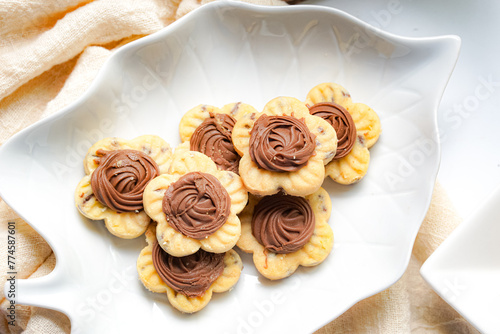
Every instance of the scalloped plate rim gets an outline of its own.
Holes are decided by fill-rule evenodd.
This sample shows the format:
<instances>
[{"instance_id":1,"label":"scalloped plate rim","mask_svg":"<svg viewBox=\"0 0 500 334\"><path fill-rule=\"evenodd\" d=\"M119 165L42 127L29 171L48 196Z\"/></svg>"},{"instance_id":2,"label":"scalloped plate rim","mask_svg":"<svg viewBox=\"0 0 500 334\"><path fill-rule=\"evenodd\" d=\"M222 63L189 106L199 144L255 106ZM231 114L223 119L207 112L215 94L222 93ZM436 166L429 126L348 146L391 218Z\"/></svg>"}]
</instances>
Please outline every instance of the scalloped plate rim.
<instances>
[{"instance_id":1,"label":"scalloped plate rim","mask_svg":"<svg viewBox=\"0 0 500 334\"><path fill-rule=\"evenodd\" d=\"M382 29L374 28L365 22L338 9L321 7L312 5L302 5L286 7L276 7L260 6L243 3L221 1L207 4L193 11L159 31L130 43L120 48L107 59L90 85L85 92L72 103L53 114L35 123L20 131L7 140L0 148L0 158L18 140L38 127L49 123L69 113L75 108L83 104L99 87L103 77L110 68L111 64L128 52L161 38L175 29L182 29L182 24L194 15L202 15L203 11L207 11L228 6L239 9L265 13L263 14L308 10L330 12L333 16L338 15L346 18L354 24L367 28L371 28L372 32L380 33L383 37L405 42L424 43L442 40L453 40L456 45L456 56L451 71L447 74L449 79L458 58L458 53L460 46L460 38L453 35L413 38L401 36L383 31ZM386 289L399 280L405 271L410 259L412 247L409 246L406 256L406 266L400 270L399 274L392 282L376 291L353 301L344 308L344 312L361 300L366 298ZM428 181L429 193L426 203L426 208L430 206L433 185L439 169L439 158L433 174L433 179ZM0 184L0 197L23 218L23 214L16 209L16 203L11 203L8 193L4 193ZM55 269L48 275L37 279L38 282L53 279L62 268L56 265ZM38 230L35 223L33 227L41 236L49 240L45 232ZM437 131L437 121L436 117L437 107L440 99L438 99L434 113L434 124ZM420 224L411 233L413 242L417 235ZM323 324L316 324L313 328L318 328L334 319L326 319ZM426 209L418 219L423 220L426 213ZM440 97L446 87L446 83L439 94ZM438 145L438 157L440 157L440 146ZM57 245L50 245L57 250Z\"/></svg>"}]
</instances>

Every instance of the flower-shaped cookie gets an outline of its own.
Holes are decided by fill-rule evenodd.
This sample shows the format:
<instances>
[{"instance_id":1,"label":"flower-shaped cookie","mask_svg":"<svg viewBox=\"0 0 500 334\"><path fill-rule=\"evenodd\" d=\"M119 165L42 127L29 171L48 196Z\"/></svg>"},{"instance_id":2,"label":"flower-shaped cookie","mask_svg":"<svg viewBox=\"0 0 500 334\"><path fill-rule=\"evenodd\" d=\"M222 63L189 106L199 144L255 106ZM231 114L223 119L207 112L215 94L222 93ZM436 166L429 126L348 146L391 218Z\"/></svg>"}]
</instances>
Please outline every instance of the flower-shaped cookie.
<instances>
[{"instance_id":1,"label":"flower-shaped cookie","mask_svg":"<svg viewBox=\"0 0 500 334\"><path fill-rule=\"evenodd\" d=\"M192 255L180 258L174 257L165 252L158 245L155 235L155 225L153 222L146 232L146 239L148 244L141 252L137 261L137 269L140 279L146 288L152 292L159 293L166 293L170 304L181 312L190 313L197 312L206 306L211 299L213 292L220 293L230 290L237 282L240 276L242 268L242 262L238 254L233 249L221 254L208 253L202 250Z\"/></svg>"},{"instance_id":2,"label":"flower-shaped cookie","mask_svg":"<svg viewBox=\"0 0 500 334\"><path fill-rule=\"evenodd\" d=\"M232 249L241 235L241 225L237 214L241 212L247 203L248 195L243 183L238 175L232 172L219 170L211 159L201 153L181 149L175 151L168 174L162 174L151 181L145 189L143 198L145 211L151 218L158 223L156 231L159 244L166 252L174 256L185 256L196 253L200 248L208 252L217 253L222 253Z\"/></svg>"},{"instance_id":3,"label":"flower-shaped cookie","mask_svg":"<svg viewBox=\"0 0 500 334\"><path fill-rule=\"evenodd\" d=\"M288 277L295 272L299 265L306 266L314 266L323 262L331 251L333 246L333 233L328 221L331 211L331 203L329 194L321 188L314 193L304 198L280 194L258 198L251 195L249 204L240 215L242 227L242 235L236 246L248 253L253 253L253 261L258 271L264 276L272 280Z\"/></svg>"},{"instance_id":4,"label":"flower-shaped cookie","mask_svg":"<svg viewBox=\"0 0 500 334\"><path fill-rule=\"evenodd\" d=\"M198 105L187 112L182 118L179 125L179 131L182 142L189 142L188 146L190 150L203 153L211 158L216 164L218 168L238 173L240 157L234 148L232 141L232 130L237 120L243 115L249 113L258 113L251 105L238 102L225 105L222 109L217 108L209 105Z\"/></svg>"},{"instance_id":5,"label":"flower-shaped cookie","mask_svg":"<svg viewBox=\"0 0 500 334\"><path fill-rule=\"evenodd\" d=\"M338 139L338 146L336 155L332 161L326 166L326 174L332 178L335 182L342 184L351 184L357 182L362 179L367 172L369 164L370 158L369 148L375 144L378 139L381 132L381 127L379 118L373 109L362 103L353 103L350 95L344 87L334 83L323 83L314 87L308 94L306 98L306 104L310 109L311 114L321 117L326 120L333 126L337 133Z\"/></svg>"},{"instance_id":6,"label":"flower-shaped cookie","mask_svg":"<svg viewBox=\"0 0 500 334\"><path fill-rule=\"evenodd\" d=\"M319 117L310 115L309 110L303 102L291 97L278 97L268 102L260 114L251 113L243 115L236 123L233 129L233 145L241 156L239 171L245 185L250 193L257 195L271 195L283 190L289 195L304 196L310 194L319 189L324 179L325 171L324 165L331 161L336 152L337 142L336 133L328 122Z\"/></svg>"},{"instance_id":7,"label":"flower-shaped cookie","mask_svg":"<svg viewBox=\"0 0 500 334\"><path fill-rule=\"evenodd\" d=\"M106 227L112 234L121 238L129 239L137 237L145 232L150 220L143 208L142 198L144 189L149 181L158 175L167 171L169 166L172 153L170 146L160 137L149 135L144 135L131 140L116 138L106 138L99 141L90 148L84 160L84 168L87 175L79 182L75 192L75 203L78 209L84 216L93 220L104 220Z\"/></svg>"}]
</instances>

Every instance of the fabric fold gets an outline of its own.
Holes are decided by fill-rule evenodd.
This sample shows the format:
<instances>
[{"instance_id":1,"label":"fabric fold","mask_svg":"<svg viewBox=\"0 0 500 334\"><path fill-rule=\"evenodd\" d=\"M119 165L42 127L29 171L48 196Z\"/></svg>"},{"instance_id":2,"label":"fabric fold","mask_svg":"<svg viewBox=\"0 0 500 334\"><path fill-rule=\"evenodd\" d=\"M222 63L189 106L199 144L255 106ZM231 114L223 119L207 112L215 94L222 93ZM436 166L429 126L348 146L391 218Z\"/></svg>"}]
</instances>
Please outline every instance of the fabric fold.
<instances>
[{"instance_id":1,"label":"fabric fold","mask_svg":"<svg viewBox=\"0 0 500 334\"><path fill-rule=\"evenodd\" d=\"M2 99L30 80L48 70L55 65L60 64L76 56L89 45L99 45L122 39L132 35L143 35L152 33L159 30L165 26L164 20L173 15L175 12L165 13L153 1L136 1L125 0L121 1L95 1L69 12L56 22L52 28L28 39L22 38L17 41L11 38L11 44L3 47L0 56L0 62L3 66L0 70L0 99Z\"/></svg>"}]
</instances>

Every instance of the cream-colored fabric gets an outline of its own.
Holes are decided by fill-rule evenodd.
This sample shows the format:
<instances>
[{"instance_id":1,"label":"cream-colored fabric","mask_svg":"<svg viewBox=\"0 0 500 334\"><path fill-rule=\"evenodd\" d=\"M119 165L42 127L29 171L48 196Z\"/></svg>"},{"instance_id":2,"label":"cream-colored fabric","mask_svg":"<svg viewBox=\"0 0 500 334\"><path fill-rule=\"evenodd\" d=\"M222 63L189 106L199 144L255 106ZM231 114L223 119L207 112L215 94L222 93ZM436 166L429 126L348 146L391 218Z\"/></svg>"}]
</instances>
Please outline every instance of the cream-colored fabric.
<instances>
[{"instance_id":1,"label":"cream-colored fabric","mask_svg":"<svg viewBox=\"0 0 500 334\"><path fill-rule=\"evenodd\" d=\"M0 145L15 133L38 120L59 110L73 101L85 91L105 61L116 48L133 40L158 30L203 4L214 0L96 0L26 0L21 1L0 1ZM419 233L408 270L398 282L386 291L360 302L339 318L323 328L317 333L407 333L411 331L418 333L429 332L446 333L450 332L471 333L476 331L429 288L419 275L418 270L423 262L460 222L442 188L437 184L430 209ZM0 201L0 298L0 333L70 333L69 319L61 313L41 308L17 305L16 326L9 326L6 319L8 303L3 294L7 270L7 254L4 250L8 222L16 222L17 239L16 260L18 278L40 277L47 274L55 267L55 257L47 243L27 224L1 200ZM244 0L263 5L286 5L282 0Z\"/></svg>"}]
</instances>

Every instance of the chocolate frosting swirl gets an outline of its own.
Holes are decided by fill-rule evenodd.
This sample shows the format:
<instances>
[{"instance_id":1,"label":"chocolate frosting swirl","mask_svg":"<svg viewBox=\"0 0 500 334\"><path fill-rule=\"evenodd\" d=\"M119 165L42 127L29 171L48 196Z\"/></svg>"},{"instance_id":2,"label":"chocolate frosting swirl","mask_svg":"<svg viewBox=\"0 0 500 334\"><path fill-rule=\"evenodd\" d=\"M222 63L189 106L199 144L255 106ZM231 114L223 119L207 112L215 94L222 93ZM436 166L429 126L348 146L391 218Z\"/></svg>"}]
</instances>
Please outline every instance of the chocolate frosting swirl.
<instances>
[{"instance_id":1,"label":"chocolate frosting swirl","mask_svg":"<svg viewBox=\"0 0 500 334\"><path fill-rule=\"evenodd\" d=\"M282 194L276 194L276 195L264 197L255 207L252 219L252 233L260 244L264 246L266 250L276 253L285 254L295 252L304 246L309 240L314 232L315 224L315 216L309 204L304 198Z\"/></svg>"},{"instance_id":2,"label":"chocolate frosting swirl","mask_svg":"<svg viewBox=\"0 0 500 334\"><path fill-rule=\"evenodd\" d=\"M183 257L176 257L172 256L166 252L159 246L158 242L155 242L152 253L153 265L160 278L170 287L176 291L190 297L197 297L202 296L224 271L224 253L219 254L209 253L201 249L197 252L191 255Z\"/></svg>"},{"instance_id":3,"label":"chocolate frosting swirl","mask_svg":"<svg viewBox=\"0 0 500 334\"><path fill-rule=\"evenodd\" d=\"M291 172L296 171L306 165L310 157L313 156L315 148L315 137L309 130L306 125L304 120L289 116L272 116L262 115L255 122L250 134L249 151L251 158L260 168L271 171L282 172Z\"/></svg>"},{"instance_id":4,"label":"chocolate frosting swirl","mask_svg":"<svg viewBox=\"0 0 500 334\"><path fill-rule=\"evenodd\" d=\"M99 161L99 165L92 174L91 179L91 188L97 199L101 203L117 213L137 211L143 210L143 192L147 184L160 173L159 167L152 158L140 151L125 149L124 150L104 151L97 150L97 154L103 154Z\"/></svg>"},{"instance_id":5,"label":"chocolate frosting swirl","mask_svg":"<svg viewBox=\"0 0 500 334\"><path fill-rule=\"evenodd\" d=\"M192 172L183 176L178 180L170 185L164 195L162 206L168 222L172 228L186 236L199 240L202 240L215 232L226 222L230 212L230 207L231 201L229 195L218 179L210 174L198 172Z\"/></svg>"},{"instance_id":6,"label":"chocolate frosting swirl","mask_svg":"<svg viewBox=\"0 0 500 334\"><path fill-rule=\"evenodd\" d=\"M210 157L220 169L238 173L240 156L238 154L235 150L232 141L232 130L236 122L236 121L232 116L225 114L213 114L211 113L209 118L204 121L194 132L190 140L190 150L200 152Z\"/></svg>"},{"instance_id":7,"label":"chocolate frosting swirl","mask_svg":"<svg viewBox=\"0 0 500 334\"><path fill-rule=\"evenodd\" d=\"M356 126L351 116L347 110L339 104L327 102L322 103L318 103L309 108L310 114L321 117L330 123L336 131L338 141L336 154L334 159L339 159L346 156L351 151L356 139Z\"/></svg>"}]
</instances>

